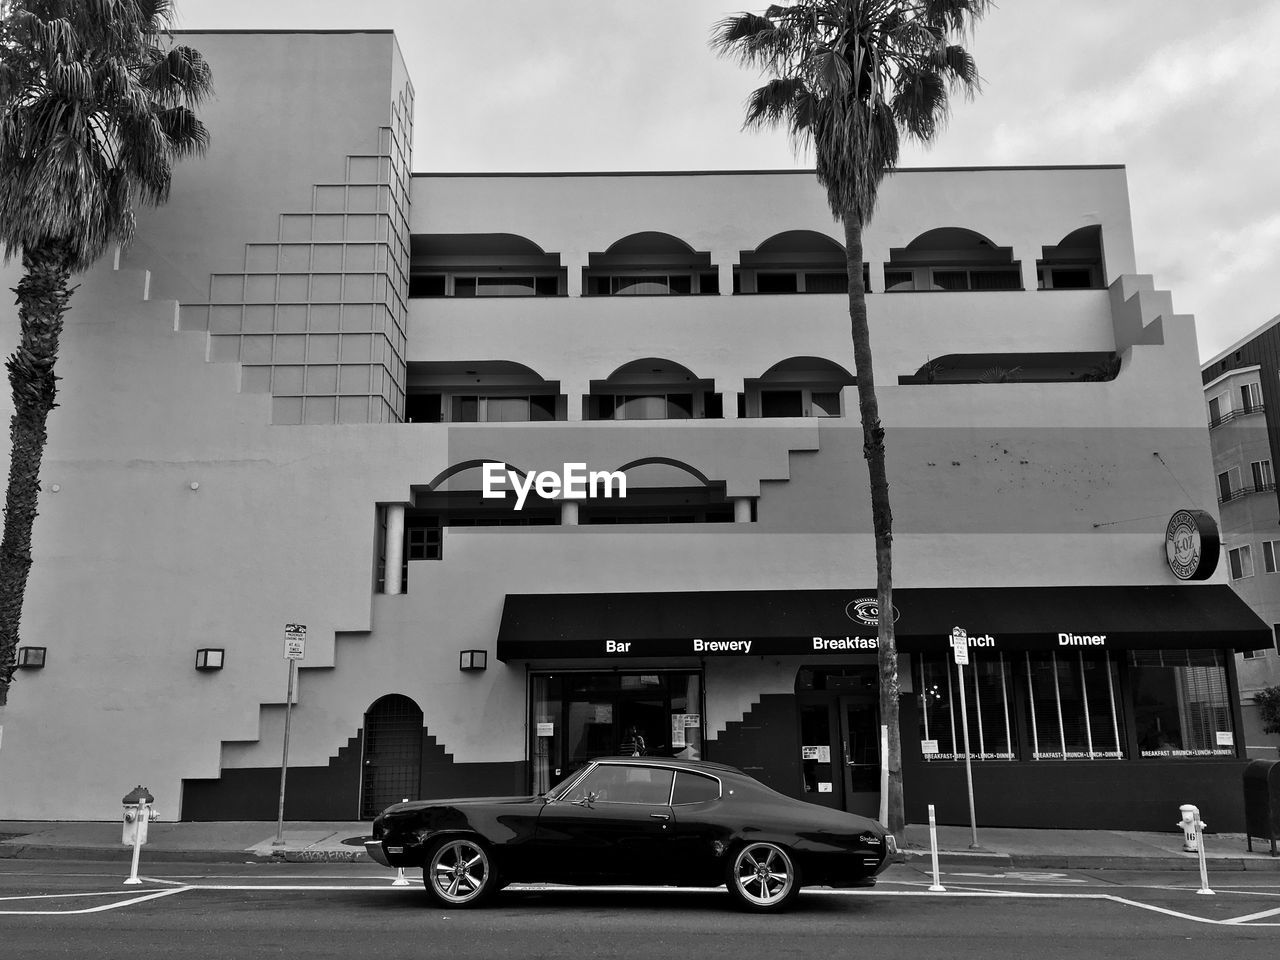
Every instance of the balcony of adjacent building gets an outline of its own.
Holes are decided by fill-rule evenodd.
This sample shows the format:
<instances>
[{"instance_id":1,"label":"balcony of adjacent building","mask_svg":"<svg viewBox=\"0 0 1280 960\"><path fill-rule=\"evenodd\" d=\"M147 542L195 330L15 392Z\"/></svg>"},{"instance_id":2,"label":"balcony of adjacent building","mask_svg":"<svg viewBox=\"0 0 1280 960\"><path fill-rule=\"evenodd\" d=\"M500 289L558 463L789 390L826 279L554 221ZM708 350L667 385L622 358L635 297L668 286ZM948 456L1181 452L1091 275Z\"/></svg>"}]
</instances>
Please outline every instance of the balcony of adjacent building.
<instances>
[{"instance_id":1,"label":"balcony of adjacent building","mask_svg":"<svg viewBox=\"0 0 1280 960\"><path fill-rule=\"evenodd\" d=\"M1238 464L1216 474L1216 480L1219 504L1224 504L1257 494L1275 493L1276 487L1272 464L1269 458L1249 462L1247 475Z\"/></svg>"},{"instance_id":2,"label":"balcony of adjacent building","mask_svg":"<svg viewBox=\"0 0 1280 960\"><path fill-rule=\"evenodd\" d=\"M1211 430L1241 418L1265 413L1265 406L1262 399L1261 385L1259 381L1251 380L1244 383L1239 383L1208 399L1208 425Z\"/></svg>"}]
</instances>

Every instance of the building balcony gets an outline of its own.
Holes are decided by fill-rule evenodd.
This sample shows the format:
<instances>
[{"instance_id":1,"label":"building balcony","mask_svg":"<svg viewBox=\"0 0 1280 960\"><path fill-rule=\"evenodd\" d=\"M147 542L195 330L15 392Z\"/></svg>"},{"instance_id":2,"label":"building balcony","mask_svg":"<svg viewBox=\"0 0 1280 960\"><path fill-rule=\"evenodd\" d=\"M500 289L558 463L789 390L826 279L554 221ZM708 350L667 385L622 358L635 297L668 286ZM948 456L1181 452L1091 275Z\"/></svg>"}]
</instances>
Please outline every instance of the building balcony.
<instances>
[{"instance_id":1,"label":"building balcony","mask_svg":"<svg viewBox=\"0 0 1280 960\"><path fill-rule=\"evenodd\" d=\"M1254 494L1275 492L1277 486L1273 481L1244 487L1219 494L1218 503L1222 504L1241 499Z\"/></svg>"},{"instance_id":2,"label":"building balcony","mask_svg":"<svg viewBox=\"0 0 1280 960\"><path fill-rule=\"evenodd\" d=\"M1231 410L1209 420L1209 428L1213 429L1238 418L1255 414L1261 414L1265 412L1265 404L1258 404L1248 408L1239 410Z\"/></svg>"}]
</instances>

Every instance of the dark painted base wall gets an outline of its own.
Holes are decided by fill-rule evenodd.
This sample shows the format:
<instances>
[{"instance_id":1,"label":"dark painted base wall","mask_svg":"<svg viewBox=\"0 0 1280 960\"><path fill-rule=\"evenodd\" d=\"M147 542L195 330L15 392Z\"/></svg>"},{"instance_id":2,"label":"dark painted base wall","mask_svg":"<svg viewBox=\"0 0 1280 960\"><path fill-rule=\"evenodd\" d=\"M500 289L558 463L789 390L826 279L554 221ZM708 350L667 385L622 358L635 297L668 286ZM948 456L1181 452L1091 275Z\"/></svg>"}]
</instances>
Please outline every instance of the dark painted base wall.
<instances>
[{"instance_id":1,"label":"dark painted base wall","mask_svg":"<svg viewBox=\"0 0 1280 960\"><path fill-rule=\"evenodd\" d=\"M362 736L357 734L325 767L289 767L287 778L284 818L290 820L348 821L360 819ZM279 814L280 767L228 769L217 779L189 779L184 781L181 816L186 821L249 820L275 821ZM424 759L421 770L421 790L417 799L519 795L527 792L528 775L524 761L489 763L457 763L440 749L433 749L435 742L424 729Z\"/></svg>"},{"instance_id":2,"label":"dark painted base wall","mask_svg":"<svg viewBox=\"0 0 1280 960\"><path fill-rule=\"evenodd\" d=\"M728 723L724 732L714 741L708 743L706 759L736 767L785 795L799 797L802 781L798 746L799 740L796 698L791 694L766 694L738 721Z\"/></svg>"},{"instance_id":3,"label":"dark painted base wall","mask_svg":"<svg viewBox=\"0 0 1280 960\"><path fill-rule=\"evenodd\" d=\"M1179 806L1190 803L1198 806L1210 832L1240 832L1244 831L1243 771L1247 761L1182 761L1017 762L972 764L977 825L1038 828L1133 830L1171 832L1180 818ZM927 823L927 805L933 802L939 824L968 825L969 816L963 763L926 763L904 764L904 788L907 822Z\"/></svg>"}]
</instances>

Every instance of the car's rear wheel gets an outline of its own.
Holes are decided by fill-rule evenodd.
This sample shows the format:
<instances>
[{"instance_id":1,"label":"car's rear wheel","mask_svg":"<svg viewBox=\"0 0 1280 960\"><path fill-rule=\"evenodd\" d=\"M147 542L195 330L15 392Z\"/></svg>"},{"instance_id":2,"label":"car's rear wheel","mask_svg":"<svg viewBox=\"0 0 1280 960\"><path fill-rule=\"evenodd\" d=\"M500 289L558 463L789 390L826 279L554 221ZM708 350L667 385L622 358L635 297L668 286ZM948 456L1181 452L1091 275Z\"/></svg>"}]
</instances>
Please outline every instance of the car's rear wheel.
<instances>
[{"instance_id":1,"label":"car's rear wheel","mask_svg":"<svg viewBox=\"0 0 1280 960\"><path fill-rule=\"evenodd\" d=\"M483 843L477 839L465 837L446 837L437 841L430 847L423 870L424 885L427 892L437 903L449 907L472 907L480 904L496 891L499 885L490 857Z\"/></svg>"},{"instance_id":2,"label":"car's rear wheel","mask_svg":"<svg viewBox=\"0 0 1280 960\"><path fill-rule=\"evenodd\" d=\"M789 907L801 888L793 857L782 846L766 842L744 844L729 860L726 881L729 892L737 904L744 909L759 912L779 911Z\"/></svg>"}]
</instances>

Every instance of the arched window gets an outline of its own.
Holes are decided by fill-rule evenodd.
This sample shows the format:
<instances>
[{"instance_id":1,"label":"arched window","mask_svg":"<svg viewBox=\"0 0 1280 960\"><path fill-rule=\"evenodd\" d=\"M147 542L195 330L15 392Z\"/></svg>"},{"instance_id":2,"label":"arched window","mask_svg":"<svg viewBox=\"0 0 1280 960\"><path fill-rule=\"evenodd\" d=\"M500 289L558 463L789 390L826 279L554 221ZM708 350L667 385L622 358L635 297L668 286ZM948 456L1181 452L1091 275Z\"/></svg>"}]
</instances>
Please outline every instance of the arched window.
<instances>
[{"instance_id":1,"label":"arched window","mask_svg":"<svg viewBox=\"0 0 1280 960\"><path fill-rule=\"evenodd\" d=\"M632 234L617 241L602 253L590 253L587 267L584 271L584 292L589 296L714 294L719 292L718 271L711 263L709 252L697 252L685 242L669 234L651 231Z\"/></svg>"},{"instance_id":2,"label":"arched window","mask_svg":"<svg viewBox=\"0 0 1280 960\"><path fill-rule=\"evenodd\" d=\"M529 239L511 234L417 234L410 237L410 298L447 297L555 296L565 293L565 271L561 269L559 254L547 253Z\"/></svg>"},{"instance_id":3,"label":"arched window","mask_svg":"<svg viewBox=\"0 0 1280 960\"><path fill-rule=\"evenodd\" d=\"M586 399L588 420L640 420L718 418L722 415L720 394L716 393L714 380L698 378L693 372L679 363L659 358L645 358L624 364L603 380L591 380L591 394Z\"/></svg>"},{"instance_id":4,"label":"arched window","mask_svg":"<svg viewBox=\"0 0 1280 960\"><path fill-rule=\"evenodd\" d=\"M740 414L744 417L842 417L841 390L856 383L856 378L840 365L822 358L808 357L793 357L774 365L759 378L746 380Z\"/></svg>"},{"instance_id":5,"label":"arched window","mask_svg":"<svg viewBox=\"0 0 1280 960\"><path fill-rule=\"evenodd\" d=\"M490 360L486 361L447 361L409 362L407 372L406 403L406 421L417 423L526 422L565 419L559 381L548 381L529 367L513 361Z\"/></svg>"},{"instance_id":6,"label":"arched window","mask_svg":"<svg viewBox=\"0 0 1280 960\"><path fill-rule=\"evenodd\" d=\"M917 291L977 291L1020 290L1022 286L1020 264L1012 258L1012 248L997 246L984 236L966 228L946 227L927 231L914 239L904 248L891 248L889 261L885 266L885 285L888 292Z\"/></svg>"},{"instance_id":7,"label":"arched window","mask_svg":"<svg viewBox=\"0 0 1280 960\"><path fill-rule=\"evenodd\" d=\"M1102 235L1100 225L1090 225L1073 231L1062 238L1057 245L1042 247L1042 259L1037 261L1038 285L1041 290L1058 289L1096 289L1105 288L1106 282L1103 264Z\"/></svg>"},{"instance_id":8,"label":"arched window","mask_svg":"<svg viewBox=\"0 0 1280 960\"><path fill-rule=\"evenodd\" d=\"M753 294L848 293L847 259L844 247L829 236L808 230L794 230L777 234L764 241L754 251L742 251L734 275L734 293ZM864 263L864 282L868 271Z\"/></svg>"}]
</instances>

